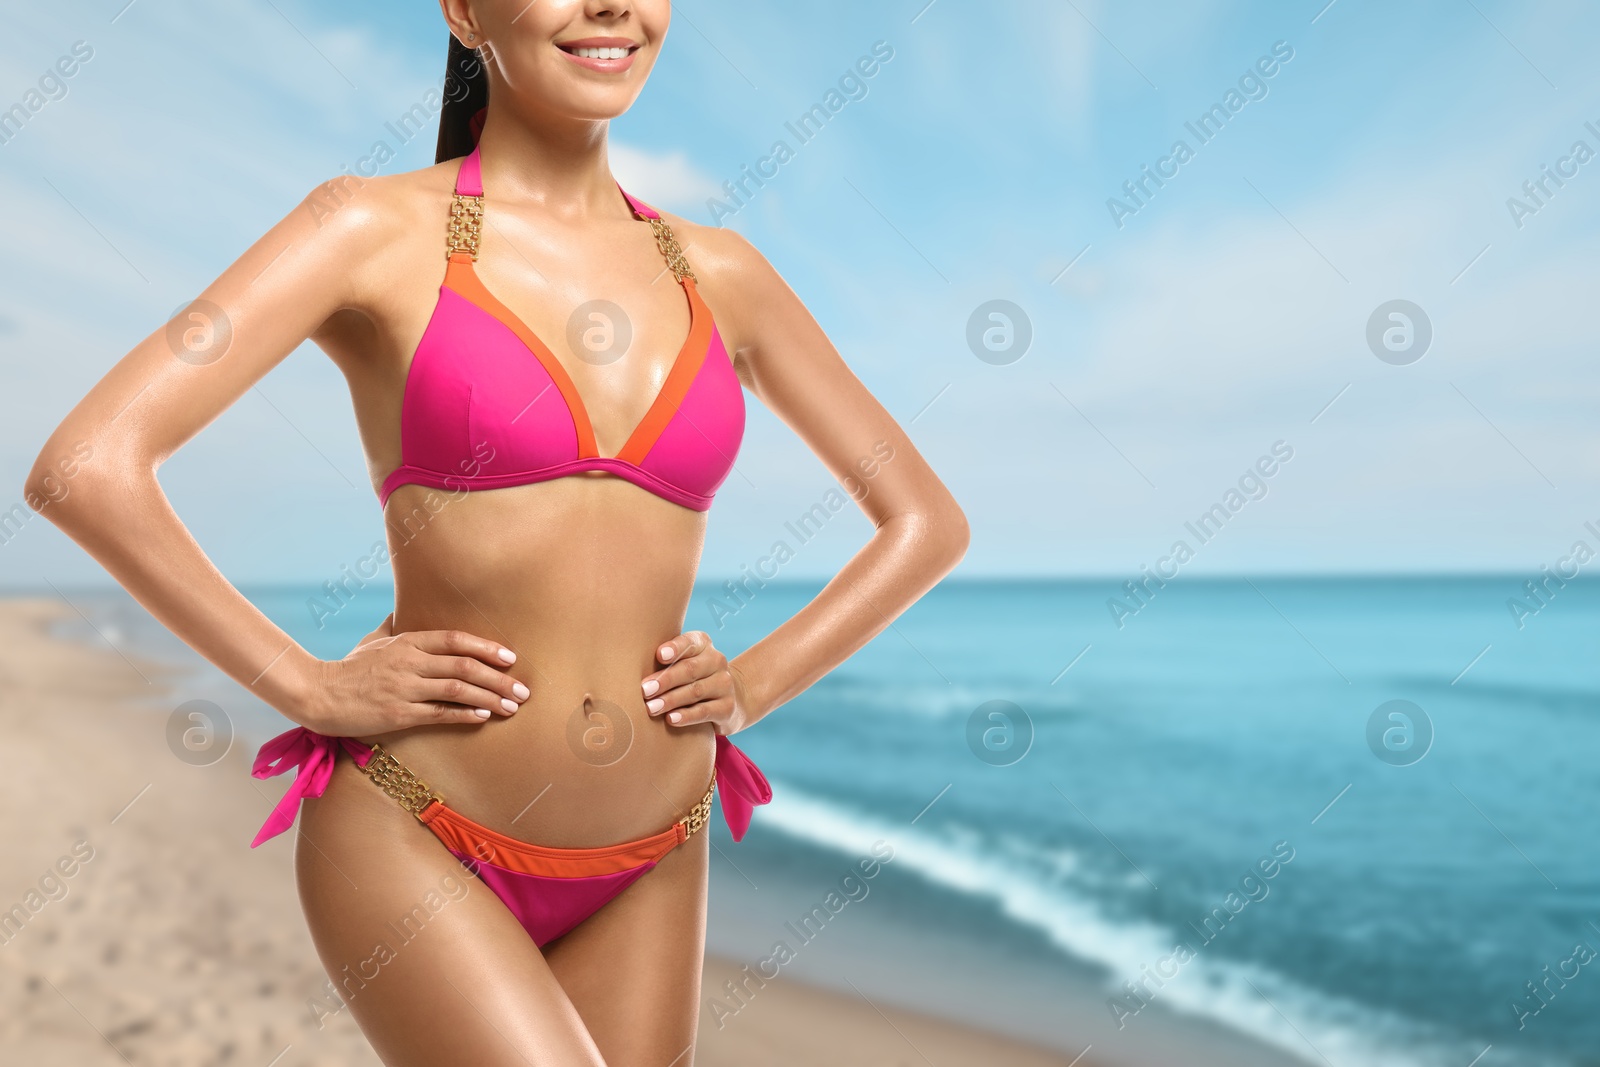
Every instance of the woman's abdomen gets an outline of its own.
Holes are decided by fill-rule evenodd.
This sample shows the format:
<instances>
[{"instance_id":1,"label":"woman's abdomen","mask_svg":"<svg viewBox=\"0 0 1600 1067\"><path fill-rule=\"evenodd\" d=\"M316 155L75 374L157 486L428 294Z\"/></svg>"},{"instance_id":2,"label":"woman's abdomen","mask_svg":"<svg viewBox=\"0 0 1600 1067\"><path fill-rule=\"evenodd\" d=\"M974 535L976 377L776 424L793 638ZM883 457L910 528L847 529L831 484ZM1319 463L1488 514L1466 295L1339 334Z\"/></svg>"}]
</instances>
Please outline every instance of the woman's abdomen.
<instances>
[{"instance_id":1,"label":"woman's abdomen","mask_svg":"<svg viewBox=\"0 0 1600 1067\"><path fill-rule=\"evenodd\" d=\"M647 714L640 681L657 668L655 649L681 631L703 540L704 515L661 500L620 479L581 475L523 487L455 494L409 486L396 490L385 513L396 586L395 631L458 629L501 643L518 655L506 672L527 685L532 694L510 718L496 715L483 724L423 726L374 738L463 815L511 837L557 847L592 847L642 837L667 827L702 796L711 774L715 737L709 724L679 729Z\"/></svg>"}]
</instances>

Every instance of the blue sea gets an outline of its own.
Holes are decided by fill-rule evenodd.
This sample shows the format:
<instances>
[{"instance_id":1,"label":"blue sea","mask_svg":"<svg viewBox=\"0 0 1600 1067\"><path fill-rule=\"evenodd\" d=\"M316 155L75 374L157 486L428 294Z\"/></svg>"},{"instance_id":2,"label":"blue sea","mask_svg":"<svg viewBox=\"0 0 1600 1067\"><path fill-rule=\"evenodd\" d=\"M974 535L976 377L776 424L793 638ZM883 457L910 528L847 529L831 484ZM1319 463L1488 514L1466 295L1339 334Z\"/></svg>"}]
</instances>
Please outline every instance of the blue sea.
<instances>
[{"instance_id":1,"label":"blue sea","mask_svg":"<svg viewBox=\"0 0 1600 1067\"><path fill-rule=\"evenodd\" d=\"M1600 810L1600 595L1582 578L1530 598L1524 574L1503 576L1180 579L1136 600L1112 581L946 581L838 670L737 738L770 779L776 795L738 845L716 821L709 948L755 966L787 944L783 973L1027 1036L1075 1055L1092 1038L1098 1057L1136 1062L1157 1032L1244 1038L1290 1063L1442 1067L1600 1064L1600 887L1590 834ZM371 586L319 627L312 588L244 589L260 608L319 656L338 657L390 610L390 592ZM770 584L742 604L714 585L698 588L685 628L706 630L732 656L804 606L820 584ZM68 592L96 630L76 624L79 636L167 656L186 652L121 594ZM179 698L217 701L250 745L287 725L207 666L179 686ZM718 1015L736 1026L739 1000L728 994ZM893 858L861 874L875 847ZM800 924L820 904L827 924Z\"/></svg>"}]
</instances>

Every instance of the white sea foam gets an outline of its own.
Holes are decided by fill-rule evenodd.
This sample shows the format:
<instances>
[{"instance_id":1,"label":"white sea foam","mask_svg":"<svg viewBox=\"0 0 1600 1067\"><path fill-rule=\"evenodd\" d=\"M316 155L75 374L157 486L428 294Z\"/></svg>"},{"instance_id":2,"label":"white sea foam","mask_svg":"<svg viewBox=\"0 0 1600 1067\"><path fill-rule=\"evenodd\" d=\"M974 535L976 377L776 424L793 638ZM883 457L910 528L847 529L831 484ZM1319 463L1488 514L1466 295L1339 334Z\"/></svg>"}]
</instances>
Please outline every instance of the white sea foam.
<instances>
[{"instance_id":1,"label":"white sea foam","mask_svg":"<svg viewBox=\"0 0 1600 1067\"><path fill-rule=\"evenodd\" d=\"M773 780L774 800L756 812L760 826L851 855L865 853L881 838L894 847L894 870L911 870L935 885L991 902L1008 919L1042 933L1053 946L1072 957L1107 969L1106 996L1118 994L1124 982L1141 978L1141 968L1169 955L1179 940L1195 943L1195 936L1146 921L1111 917L1095 901L1048 872L1074 869L1077 858L1063 860L1064 849L1035 850L1034 857L1014 838L997 851L975 832L887 820ZM1315 989L1262 965L1221 958L1199 946L1197 955L1158 990L1153 1001L1163 1008L1217 1022L1321 1067L1463 1067L1484 1051L1483 1045L1439 1035L1422 1024ZM1518 1067L1566 1067L1566 1062L1518 1055ZM1495 1051L1478 1062L1480 1067L1503 1062Z\"/></svg>"}]
</instances>

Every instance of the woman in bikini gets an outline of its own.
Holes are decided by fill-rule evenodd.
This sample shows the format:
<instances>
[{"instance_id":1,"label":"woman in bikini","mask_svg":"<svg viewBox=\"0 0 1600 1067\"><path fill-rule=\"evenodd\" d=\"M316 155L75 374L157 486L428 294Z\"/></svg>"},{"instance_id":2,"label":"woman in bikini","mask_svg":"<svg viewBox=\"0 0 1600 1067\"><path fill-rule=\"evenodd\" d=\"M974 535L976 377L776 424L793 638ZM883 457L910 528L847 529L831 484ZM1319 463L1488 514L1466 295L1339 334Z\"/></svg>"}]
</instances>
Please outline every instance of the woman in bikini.
<instances>
[{"instance_id":1,"label":"woman in bikini","mask_svg":"<svg viewBox=\"0 0 1600 1067\"><path fill-rule=\"evenodd\" d=\"M321 961L385 1064L692 1064L705 927L710 812L715 797L737 839L771 789L729 738L796 696L868 642L955 566L968 543L965 515L895 422L856 378L795 294L739 234L664 215L620 187L609 171L605 133L641 92L668 31L670 0L441 0L455 59L481 60L488 107L454 101L442 115L440 164L407 174L320 185L177 316L123 358L67 417L42 451L30 485L80 438L96 448L85 486L46 512L171 631L298 725L262 748L254 774L297 774L255 843L299 822L294 859L301 900ZM166 502L156 468L309 337L345 374L389 537L396 610L343 660L319 661L266 618L210 562ZM712 496L731 472L744 427L744 389L769 406L848 487L875 532L810 604L731 661L700 631L682 632Z\"/></svg>"}]
</instances>

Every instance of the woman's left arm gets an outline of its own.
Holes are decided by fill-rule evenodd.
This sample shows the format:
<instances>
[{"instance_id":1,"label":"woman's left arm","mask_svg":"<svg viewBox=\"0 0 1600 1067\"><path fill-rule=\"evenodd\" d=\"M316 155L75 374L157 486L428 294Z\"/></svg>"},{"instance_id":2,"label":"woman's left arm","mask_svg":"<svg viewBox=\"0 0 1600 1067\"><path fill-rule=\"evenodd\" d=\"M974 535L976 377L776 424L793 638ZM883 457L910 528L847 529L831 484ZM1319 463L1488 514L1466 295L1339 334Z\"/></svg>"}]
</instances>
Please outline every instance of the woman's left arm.
<instances>
[{"instance_id":1,"label":"woman's left arm","mask_svg":"<svg viewBox=\"0 0 1600 1067\"><path fill-rule=\"evenodd\" d=\"M963 511L896 422L853 373L803 303L766 259L737 232L674 221L678 232L690 231L696 272L706 279L707 298L717 303L719 327L743 384L811 448L873 524L874 534L812 601L763 639L730 661L724 659L701 630L682 634L658 648L658 661L669 665L643 680L648 711L680 727L711 720L720 734L736 733L801 693L870 641L957 565L969 544L969 528Z\"/></svg>"}]
</instances>

